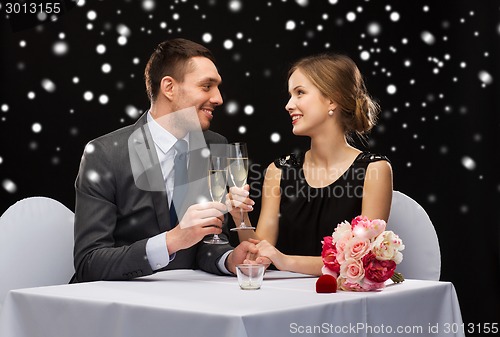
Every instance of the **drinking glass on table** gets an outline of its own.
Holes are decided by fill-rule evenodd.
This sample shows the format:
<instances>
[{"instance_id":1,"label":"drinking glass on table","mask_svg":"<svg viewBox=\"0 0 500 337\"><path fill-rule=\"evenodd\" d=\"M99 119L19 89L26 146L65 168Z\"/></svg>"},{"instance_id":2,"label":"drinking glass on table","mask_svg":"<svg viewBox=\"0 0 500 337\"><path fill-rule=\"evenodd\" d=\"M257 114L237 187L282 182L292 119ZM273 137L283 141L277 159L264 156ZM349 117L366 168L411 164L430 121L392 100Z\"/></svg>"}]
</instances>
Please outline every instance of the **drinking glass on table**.
<instances>
[{"instance_id":1,"label":"drinking glass on table","mask_svg":"<svg viewBox=\"0 0 500 337\"><path fill-rule=\"evenodd\" d=\"M232 181L235 187L242 188L247 184L248 168L248 152L247 148L246 143L230 143L229 146L229 155L228 160L229 168L229 172ZM240 210L241 221L240 225L236 227L231 229L231 231L244 230L251 230L256 228L245 224L243 216L243 210L241 207Z\"/></svg>"},{"instance_id":2,"label":"drinking glass on table","mask_svg":"<svg viewBox=\"0 0 500 337\"><path fill-rule=\"evenodd\" d=\"M208 185L210 194L212 201L217 202L221 202L226 194L227 178L227 157L214 156L210 155L208 162ZM225 244L229 242L224 239L220 238L218 234L214 234L211 238L204 240L204 243L213 244Z\"/></svg>"},{"instance_id":3,"label":"drinking glass on table","mask_svg":"<svg viewBox=\"0 0 500 337\"><path fill-rule=\"evenodd\" d=\"M241 289L246 290L255 290L260 289L263 281L264 271L265 273L266 266L262 264L240 264L236 266L238 283L239 283Z\"/></svg>"}]
</instances>

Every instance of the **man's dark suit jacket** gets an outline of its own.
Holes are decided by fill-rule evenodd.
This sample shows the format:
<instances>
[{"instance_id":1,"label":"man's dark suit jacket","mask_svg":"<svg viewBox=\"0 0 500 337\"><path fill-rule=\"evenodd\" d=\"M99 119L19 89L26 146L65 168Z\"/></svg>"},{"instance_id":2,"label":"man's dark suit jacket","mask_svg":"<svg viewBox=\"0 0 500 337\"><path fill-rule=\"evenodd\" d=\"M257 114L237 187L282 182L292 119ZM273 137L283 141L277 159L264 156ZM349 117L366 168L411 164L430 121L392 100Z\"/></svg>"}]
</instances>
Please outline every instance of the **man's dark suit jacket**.
<instances>
[{"instance_id":1,"label":"man's dark suit jacket","mask_svg":"<svg viewBox=\"0 0 500 337\"><path fill-rule=\"evenodd\" d=\"M147 125L147 112L135 124L118 130L91 141L86 147L75 184L76 192L74 264L76 273L71 282L80 282L98 280L125 280L154 273L146 257L146 244L148 239L171 228L165 185L154 143ZM227 144L227 140L221 135L211 131L190 132L189 178L190 182L189 195L180 213L183 213L188 206L208 196L206 181L207 163L207 146L217 148L217 144ZM228 245L211 245L200 242L190 248L176 252L175 258L162 270L177 269L201 269L214 274L222 274L216 264L224 253L233 248ZM227 236L227 228L225 228L222 236Z\"/></svg>"}]
</instances>

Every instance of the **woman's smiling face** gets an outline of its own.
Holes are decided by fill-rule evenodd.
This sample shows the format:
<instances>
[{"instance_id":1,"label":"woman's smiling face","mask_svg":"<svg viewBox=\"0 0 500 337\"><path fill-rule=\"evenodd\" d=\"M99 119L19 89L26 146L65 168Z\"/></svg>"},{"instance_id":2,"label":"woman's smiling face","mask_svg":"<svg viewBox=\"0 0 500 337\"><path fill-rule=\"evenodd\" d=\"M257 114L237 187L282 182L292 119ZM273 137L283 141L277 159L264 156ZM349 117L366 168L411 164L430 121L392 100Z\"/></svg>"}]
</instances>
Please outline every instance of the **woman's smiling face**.
<instances>
[{"instance_id":1,"label":"woman's smiling face","mask_svg":"<svg viewBox=\"0 0 500 337\"><path fill-rule=\"evenodd\" d=\"M317 128L324 124L329 117L328 112L331 108L331 103L329 99L322 95L318 88L302 73L300 69L296 69L289 78L288 85L290 98L285 107L292 119L293 128L292 132L296 135L311 136Z\"/></svg>"}]
</instances>

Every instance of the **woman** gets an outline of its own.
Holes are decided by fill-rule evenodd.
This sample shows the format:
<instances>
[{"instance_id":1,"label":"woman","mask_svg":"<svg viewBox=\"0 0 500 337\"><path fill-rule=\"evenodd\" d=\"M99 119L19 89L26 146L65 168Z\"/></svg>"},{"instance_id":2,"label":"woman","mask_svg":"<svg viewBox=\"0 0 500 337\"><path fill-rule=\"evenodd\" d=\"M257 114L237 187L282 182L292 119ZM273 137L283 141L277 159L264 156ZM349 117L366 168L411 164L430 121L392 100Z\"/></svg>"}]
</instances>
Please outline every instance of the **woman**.
<instances>
[{"instance_id":1,"label":"woman","mask_svg":"<svg viewBox=\"0 0 500 337\"><path fill-rule=\"evenodd\" d=\"M249 239L257 244L260 257L256 260L260 263L269 259L278 269L315 275L321 275L322 260L321 255L323 237L331 235L337 224L345 220L350 221L358 215L387 220L389 216L392 194L392 169L387 158L358 150L349 143L355 133L362 137L375 125L379 107L368 95L361 75L355 63L348 56L323 54L304 58L293 65L288 74L288 85L290 97L286 107L291 119L294 135L311 137L310 149L306 153L292 154L277 159L269 165L264 180L261 212L255 231L243 230L238 231L240 241ZM247 212L252 210L253 201L248 198L248 185L245 190L232 188L228 198L232 216L236 224L240 223L239 207L245 211L244 220L250 226L250 221Z\"/></svg>"}]
</instances>

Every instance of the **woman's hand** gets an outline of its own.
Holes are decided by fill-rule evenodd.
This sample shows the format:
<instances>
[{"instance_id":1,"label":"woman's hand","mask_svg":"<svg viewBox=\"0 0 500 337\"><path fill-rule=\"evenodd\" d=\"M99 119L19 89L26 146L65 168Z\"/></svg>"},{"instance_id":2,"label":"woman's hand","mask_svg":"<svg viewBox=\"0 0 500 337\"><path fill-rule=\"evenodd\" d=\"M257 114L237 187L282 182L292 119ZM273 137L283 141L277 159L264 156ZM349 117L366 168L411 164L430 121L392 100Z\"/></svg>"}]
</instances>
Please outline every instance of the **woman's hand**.
<instances>
[{"instance_id":1,"label":"woman's hand","mask_svg":"<svg viewBox=\"0 0 500 337\"><path fill-rule=\"evenodd\" d=\"M272 245L266 240L249 239L249 241L257 246L258 252L257 256L255 259L255 263L265 264L269 264L270 262L275 265L277 269L285 271L289 270L288 266L289 260L289 256L284 254Z\"/></svg>"},{"instance_id":2,"label":"woman's hand","mask_svg":"<svg viewBox=\"0 0 500 337\"><path fill-rule=\"evenodd\" d=\"M253 211L253 206L255 203L249 196L249 191L250 187L247 183L243 188L239 188L234 186L229 188L229 192L226 197L226 206L230 212L230 213L233 218L234 222L238 224L241 223L242 212L247 213Z\"/></svg>"},{"instance_id":3,"label":"woman's hand","mask_svg":"<svg viewBox=\"0 0 500 337\"><path fill-rule=\"evenodd\" d=\"M245 264L250 263L255 263L255 261L248 261L248 256L252 256L257 255L258 251L255 244L247 241L243 241L236 247L234 249L229 255L226 261L227 269L234 274L236 274L236 265L243 263Z\"/></svg>"}]
</instances>

